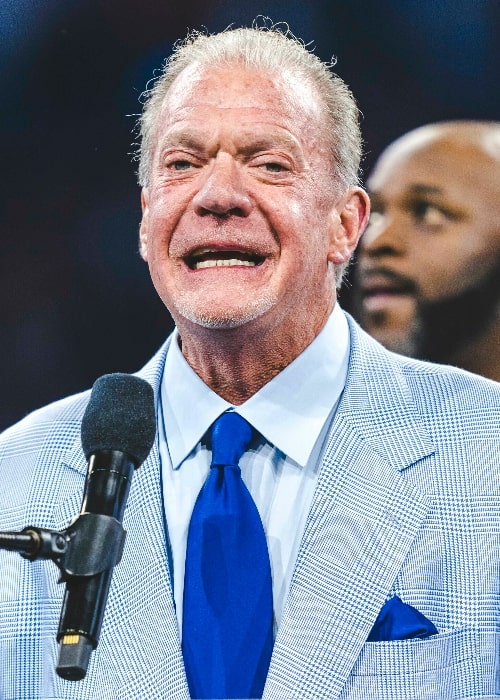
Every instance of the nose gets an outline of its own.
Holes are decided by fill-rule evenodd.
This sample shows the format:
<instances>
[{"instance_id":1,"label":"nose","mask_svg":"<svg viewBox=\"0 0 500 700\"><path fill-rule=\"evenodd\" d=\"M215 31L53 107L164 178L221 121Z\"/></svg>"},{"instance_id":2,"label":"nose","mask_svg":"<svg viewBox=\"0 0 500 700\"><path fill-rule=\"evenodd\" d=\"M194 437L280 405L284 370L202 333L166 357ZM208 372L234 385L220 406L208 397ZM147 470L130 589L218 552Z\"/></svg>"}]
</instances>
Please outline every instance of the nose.
<instances>
[{"instance_id":1,"label":"nose","mask_svg":"<svg viewBox=\"0 0 500 700\"><path fill-rule=\"evenodd\" d=\"M200 188L193 199L196 212L201 215L211 214L222 217L231 215L243 217L248 216L252 208L252 202L245 189L242 175L239 171L239 167L230 154L224 153L219 153L209 166L207 175Z\"/></svg>"},{"instance_id":2,"label":"nose","mask_svg":"<svg viewBox=\"0 0 500 700\"><path fill-rule=\"evenodd\" d=\"M381 257L385 255L404 255L406 248L405 236L404 232L406 224L392 213L388 212L381 213L376 211L371 214L369 223L366 230L361 239L359 248L361 253L371 257Z\"/></svg>"}]
</instances>

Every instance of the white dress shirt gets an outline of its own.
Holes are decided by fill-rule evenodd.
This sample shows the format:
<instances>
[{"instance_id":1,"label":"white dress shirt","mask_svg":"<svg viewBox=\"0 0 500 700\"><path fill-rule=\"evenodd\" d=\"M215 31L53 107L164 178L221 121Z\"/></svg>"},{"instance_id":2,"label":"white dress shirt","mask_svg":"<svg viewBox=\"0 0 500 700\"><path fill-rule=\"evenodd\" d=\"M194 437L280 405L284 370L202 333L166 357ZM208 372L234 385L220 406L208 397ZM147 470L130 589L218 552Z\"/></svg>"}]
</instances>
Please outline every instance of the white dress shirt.
<instances>
[{"instance_id":1,"label":"white dress shirt","mask_svg":"<svg viewBox=\"0 0 500 700\"><path fill-rule=\"evenodd\" d=\"M321 332L307 348L288 366L242 405L234 407L210 389L188 365L179 348L177 331L173 336L166 359L160 394L159 419L159 437L164 504L173 565L174 595L180 635L182 631L182 606L186 547L188 527L195 500L209 472L211 453L202 439L211 425L224 411L233 409L247 420L261 436L255 440L240 461L242 477L258 508L266 535L271 565L275 627L279 625L316 482L324 439L331 417L336 409L345 384L349 352L349 333L346 318L337 304Z\"/></svg>"}]
</instances>

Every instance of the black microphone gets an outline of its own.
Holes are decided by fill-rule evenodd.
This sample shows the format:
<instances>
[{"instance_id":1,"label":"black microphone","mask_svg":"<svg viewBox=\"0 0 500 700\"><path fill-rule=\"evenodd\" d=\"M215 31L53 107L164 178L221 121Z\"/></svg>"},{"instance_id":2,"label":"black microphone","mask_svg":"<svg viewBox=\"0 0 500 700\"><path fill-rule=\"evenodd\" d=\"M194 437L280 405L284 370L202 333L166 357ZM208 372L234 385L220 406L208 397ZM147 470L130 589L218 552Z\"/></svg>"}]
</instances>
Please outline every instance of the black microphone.
<instances>
[{"instance_id":1,"label":"black microphone","mask_svg":"<svg viewBox=\"0 0 500 700\"><path fill-rule=\"evenodd\" d=\"M121 524L134 470L146 459L154 442L156 426L153 389L146 381L128 374L115 373L100 377L94 384L88 405L82 420L81 433L82 447L89 464L80 515L66 531L67 538L73 539L70 558L66 559L62 580L66 585L57 637L59 644L59 657L56 669L59 676L68 680L80 680L85 677L92 650L97 646L114 565L120 561L125 534Z\"/></svg>"}]
</instances>

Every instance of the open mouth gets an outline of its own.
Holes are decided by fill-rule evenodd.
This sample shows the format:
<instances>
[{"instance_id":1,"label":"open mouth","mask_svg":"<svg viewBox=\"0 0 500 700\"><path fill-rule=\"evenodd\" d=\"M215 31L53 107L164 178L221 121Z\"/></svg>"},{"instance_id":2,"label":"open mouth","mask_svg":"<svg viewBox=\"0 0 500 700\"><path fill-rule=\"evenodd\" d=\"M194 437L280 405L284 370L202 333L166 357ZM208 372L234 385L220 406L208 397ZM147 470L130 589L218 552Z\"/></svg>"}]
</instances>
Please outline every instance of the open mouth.
<instances>
[{"instance_id":1,"label":"open mouth","mask_svg":"<svg viewBox=\"0 0 500 700\"><path fill-rule=\"evenodd\" d=\"M198 249L186 257L186 263L191 270L198 270L217 267L256 267L264 263L265 257L260 255L239 250Z\"/></svg>"}]
</instances>

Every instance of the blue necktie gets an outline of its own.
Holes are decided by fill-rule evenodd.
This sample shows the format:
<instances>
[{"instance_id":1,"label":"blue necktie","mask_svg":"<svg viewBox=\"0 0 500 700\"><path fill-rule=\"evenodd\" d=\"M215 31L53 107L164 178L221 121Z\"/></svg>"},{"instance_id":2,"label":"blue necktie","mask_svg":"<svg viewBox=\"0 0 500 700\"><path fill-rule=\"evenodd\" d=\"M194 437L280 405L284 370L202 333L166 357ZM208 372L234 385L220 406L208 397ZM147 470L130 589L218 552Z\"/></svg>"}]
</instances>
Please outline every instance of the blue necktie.
<instances>
[{"instance_id":1,"label":"blue necktie","mask_svg":"<svg viewBox=\"0 0 500 700\"><path fill-rule=\"evenodd\" d=\"M212 426L212 459L210 472L194 506L188 533L183 608L183 653L191 698L261 698L273 647L273 610L270 565L265 535L260 517L254 502L242 479L238 462L250 443L253 429L242 417L232 411L221 415Z\"/></svg>"}]
</instances>

